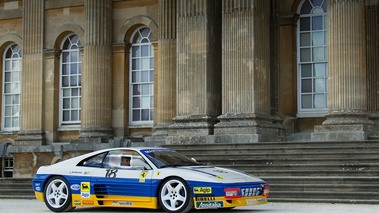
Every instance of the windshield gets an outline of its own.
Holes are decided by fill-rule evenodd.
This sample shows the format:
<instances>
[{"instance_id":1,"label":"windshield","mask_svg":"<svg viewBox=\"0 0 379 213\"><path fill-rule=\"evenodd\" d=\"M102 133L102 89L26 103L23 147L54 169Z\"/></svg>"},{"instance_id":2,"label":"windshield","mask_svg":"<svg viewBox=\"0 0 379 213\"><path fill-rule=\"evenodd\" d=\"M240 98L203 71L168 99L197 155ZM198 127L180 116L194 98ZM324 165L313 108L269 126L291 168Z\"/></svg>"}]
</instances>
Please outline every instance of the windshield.
<instances>
[{"instance_id":1,"label":"windshield","mask_svg":"<svg viewBox=\"0 0 379 213\"><path fill-rule=\"evenodd\" d=\"M183 155L178 153L175 151L168 149L151 149L149 150L141 150L142 153L153 163L159 168L171 167L184 166L195 166L200 165L200 164L193 160Z\"/></svg>"}]
</instances>

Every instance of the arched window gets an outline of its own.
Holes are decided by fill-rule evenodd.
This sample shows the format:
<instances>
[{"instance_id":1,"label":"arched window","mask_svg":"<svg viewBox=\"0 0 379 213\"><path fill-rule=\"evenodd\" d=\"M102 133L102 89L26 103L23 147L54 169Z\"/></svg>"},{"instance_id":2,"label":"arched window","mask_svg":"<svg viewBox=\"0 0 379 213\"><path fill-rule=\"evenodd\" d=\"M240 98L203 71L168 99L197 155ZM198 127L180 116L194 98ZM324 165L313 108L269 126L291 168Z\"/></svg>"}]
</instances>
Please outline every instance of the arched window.
<instances>
[{"instance_id":1,"label":"arched window","mask_svg":"<svg viewBox=\"0 0 379 213\"><path fill-rule=\"evenodd\" d=\"M81 117L81 82L82 64L81 53L79 47L82 45L78 36L73 34L68 36L63 42L61 48L62 50L60 64L60 125L80 125Z\"/></svg>"},{"instance_id":2,"label":"arched window","mask_svg":"<svg viewBox=\"0 0 379 213\"><path fill-rule=\"evenodd\" d=\"M16 44L11 44L6 50L4 55L3 72L3 81L2 114L2 130L11 131L20 129L20 105L21 83L21 52L19 46Z\"/></svg>"},{"instance_id":3,"label":"arched window","mask_svg":"<svg viewBox=\"0 0 379 213\"><path fill-rule=\"evenodd\" d=\"M133 35L131 40L132 46L130 57L130 110L130 124L151 124L153 120L154 94L154 58L153 47L150 41L152 37L150 29L144 27L137 30Z\"/></svg>"},{"instance_id":4,"label":"arched window","mask_svg":"<svg viewBox=\"0 0 379 213\"><path fill-rule=\"evenodd\" d=\"M300 16L298 26L298 89L298 108L299 114L326 112L327 110L327 102L328 90L327 77L328 73L327 66L327 22L326 17L327 15L326 0L303 0L299 7Z\"/></svg>"}]
</instances>

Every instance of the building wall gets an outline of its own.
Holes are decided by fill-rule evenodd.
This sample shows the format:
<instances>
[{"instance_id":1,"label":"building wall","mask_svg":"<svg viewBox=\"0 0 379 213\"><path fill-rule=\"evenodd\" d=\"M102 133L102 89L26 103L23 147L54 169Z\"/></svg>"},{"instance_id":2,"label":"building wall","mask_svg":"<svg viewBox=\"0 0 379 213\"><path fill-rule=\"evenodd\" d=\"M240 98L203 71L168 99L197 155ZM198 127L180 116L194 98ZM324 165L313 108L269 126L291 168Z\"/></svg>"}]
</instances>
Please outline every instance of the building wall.
<instances>
[{"instance_id":1,"label":"building wall","mask_svg":"<svg viewBox=\"0 0 379 213\"><path fill-rule=\"evenodd\" d=\"M375 74L378 49L377 16L378 0L354 1L326 0L330 14L337 14L332 8L345 6L350 13L328 17L328 47L337 44L333 36L339 33L353 39L343 43L345 48L353 48L356 35L365 36L370 45L359 41L358 54L370 55L355 63L338 57L339 51L328 50L328 63L330 76L329 87L335 88L329 96L329 111L319 115L301 116L298 110L298 37L297 33L299 20L298 7L304 2L300 0L277 1L255 0L224 0L215 2L211 0L111 0L107 1L91 0L66 1L56 0L26 0L0 2L0 63L2 68L4 53L9 44L16 43L23 51L23 72L30 70L42 76L37 86L28 79L22 79L24 95L23 100L31 107L21 109L22 124L19 131L0 131L0 141L12 140L14 145L9 151L13 153L15 166L14 175L18 177L32 176L41 165L49 164L96 149L125 145L129 142L146 142L138 145L168 143L230 143L276 141L286 141L296 138L296 133L307 133L309 140L325 140L330 141L342 139L366 140L370 135L375 135L377 119L377 79ZM131 50L130 38L139 26L146 26L151 30L154 55L154 123L138 125L130 125L129 59ZM66 127L59 126L59 82L61 43L71 33L78 35L83 46L81 48L83 76L82 81L82 126ZM344 19L353 18L365 21L362 25L357 24L348 29L338 27ZM338 68L341 61L356 69L345 73ZM24 23L40 23L42 28L38 30L30 29ZM353 94L340 89L352 85L360 92ZM36 59L29 50L35 48L42 57ZM43 8L41 15L33 11L32 7ZM343 104L335 97L343 97L349 104ZM368 106L358 107L356 103L366 101ZM96 87L106 88L99 93ZM347 81L335 80L343 78Z\"/></svg>"}]
</instances>

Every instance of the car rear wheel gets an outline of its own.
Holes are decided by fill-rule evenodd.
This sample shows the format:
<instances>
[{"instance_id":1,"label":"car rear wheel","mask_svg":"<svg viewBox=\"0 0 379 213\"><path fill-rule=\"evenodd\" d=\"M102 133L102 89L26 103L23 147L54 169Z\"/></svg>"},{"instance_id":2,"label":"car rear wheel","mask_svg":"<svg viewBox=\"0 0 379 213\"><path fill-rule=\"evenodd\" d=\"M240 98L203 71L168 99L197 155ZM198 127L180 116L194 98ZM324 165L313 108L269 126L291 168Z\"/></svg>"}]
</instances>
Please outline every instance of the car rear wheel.
<instances>
[{"instance_id":1,"label":"car rear wheel","mask_svg":"<svg viewBox=\"0 0 379 213\"><path fill-rule=\"evenodd\" d=\"M67 211L71 211L76 207L72 207L72 197L69 185L67 181L62 177L57 176L52 178L46 183L44 190L45 205L52 211L57 212Z\"/></svg>"},{"instance_id":2,"label":"car rear wheel","mask_svg":"<svg viewBox=\"0 0 379 213\"><path fill-rule=\"evenodd\" d=\"M185 181L179 178L174 177L168 179L164 181L159 190L158 199L161 206L166 212L175 213L180 212L184 213L189 211L193 207L193 203L192 194L188 185Z\"/></svg>"}]
</instances>

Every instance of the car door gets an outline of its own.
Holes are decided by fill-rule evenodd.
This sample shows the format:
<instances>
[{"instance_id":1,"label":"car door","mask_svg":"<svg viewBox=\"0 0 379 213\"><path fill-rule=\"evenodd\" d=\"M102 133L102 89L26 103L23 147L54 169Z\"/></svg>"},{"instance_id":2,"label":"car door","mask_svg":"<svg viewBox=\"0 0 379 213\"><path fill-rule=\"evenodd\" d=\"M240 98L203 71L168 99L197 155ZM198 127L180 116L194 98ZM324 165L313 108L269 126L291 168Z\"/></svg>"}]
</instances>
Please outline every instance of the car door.
<instances>
[{"instance_id":1,"label":"car door","mask_svg":"<svg viewBox=\"0 0 379 213\"><path fill-rule=\"evenodd\" d=\"M109 199L123 201L151 201L152 199L151 179L153 171L143 158L135 151L131 150L115 150L108 153L103 162L103 168L97 168L92 175L92 180L94 192L98 198ZM129 165L122 164L124 158L129 158Z\"/></svg>"}]
</instances>

